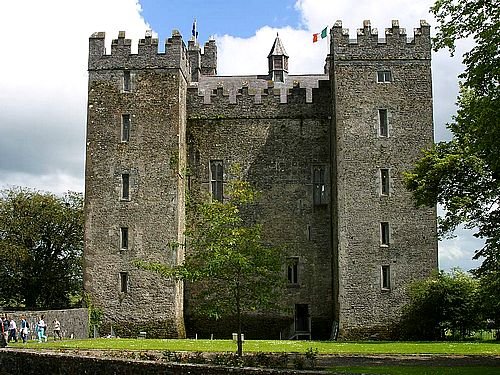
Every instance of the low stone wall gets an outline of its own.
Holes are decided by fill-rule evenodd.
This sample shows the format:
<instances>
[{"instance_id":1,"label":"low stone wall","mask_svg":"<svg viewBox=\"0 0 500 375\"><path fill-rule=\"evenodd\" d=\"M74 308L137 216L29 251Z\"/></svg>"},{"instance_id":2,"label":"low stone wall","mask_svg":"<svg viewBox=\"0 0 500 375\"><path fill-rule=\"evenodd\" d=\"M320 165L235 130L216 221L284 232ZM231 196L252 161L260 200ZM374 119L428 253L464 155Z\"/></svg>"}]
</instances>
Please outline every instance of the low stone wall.
<instances>
[{"instance_id":1,"label":"low stone wall","mask_svg":"<svg viewBox=\"0 0 500 375\"><path fill-rule=\"evenodd\" d=\"M0 311L0 315L4 316L7 315L9 319L15 319L18 329L20 327L21 320L23 316L26 317L30 327L30 339L36 339L35 327L41 315L44 315L44 320L47 325L47 336L53 336L53 321L57 318L61 324L61 333L64 338L69 339L69 338L82 339L89 337L88 330L88 308L78 308L76 309L55 310L35 311Z\"/></svg>"},{"instance_id":2,"label":"low stone wall","mask_svg":"<svg viewBox=\"0 0 500 375\"><path fill-rule=\"evenodd\" d=\"M332 374L331 372L315 371L280 370L249 368L239 368L212 366L208 365L163 363L152 361L139 361L120 359L89 357L49 352L41 352L28 350L0 349L0 362L2 366L2 374L14 375L65 374L87 374L98 375L102 374L147 375L167 374L180 375L214 375L237 374L262 375L307 375Z\"/></svg>"}]
</instances>

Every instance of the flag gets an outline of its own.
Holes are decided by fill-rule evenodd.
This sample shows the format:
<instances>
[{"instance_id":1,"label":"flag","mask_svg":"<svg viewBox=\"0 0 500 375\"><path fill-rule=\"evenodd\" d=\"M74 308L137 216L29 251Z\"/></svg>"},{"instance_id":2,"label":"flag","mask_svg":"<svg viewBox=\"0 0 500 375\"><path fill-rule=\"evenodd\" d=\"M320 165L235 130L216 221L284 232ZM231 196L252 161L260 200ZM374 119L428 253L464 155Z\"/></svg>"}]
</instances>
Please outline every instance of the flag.
<instances>
[{"instance_id":1,"label":"flag","mask_svg":"<svg viewBox=\"0 0 500 375\"><path fill-rule=\"evenodd\" d=\"M322 39L326 38L328 34L328 26L321 31L321 33L314 33L313 36L313 43L318 41L320 35Z\"/></svg>"},{"instance_id":2,"label":"flag","mask_svg":"<svg viewBox=\"0 0 500 375\"><path fill-rule=\"evenodd\" d=\"M323 39L327 37L327 27L325 27L321 32L321 38Z\"/></svg>"},{"instance_id":3,"label":"flag","mask_svg":"<svg viewBox=\"0 0 500 375\"><path fill-rule=\"evenodd\" d=\"M192 35L195 39L196 37L197 39L198 33L196 30L196 19L194 19L192 27Z\"/></svg>"}]
</instances>

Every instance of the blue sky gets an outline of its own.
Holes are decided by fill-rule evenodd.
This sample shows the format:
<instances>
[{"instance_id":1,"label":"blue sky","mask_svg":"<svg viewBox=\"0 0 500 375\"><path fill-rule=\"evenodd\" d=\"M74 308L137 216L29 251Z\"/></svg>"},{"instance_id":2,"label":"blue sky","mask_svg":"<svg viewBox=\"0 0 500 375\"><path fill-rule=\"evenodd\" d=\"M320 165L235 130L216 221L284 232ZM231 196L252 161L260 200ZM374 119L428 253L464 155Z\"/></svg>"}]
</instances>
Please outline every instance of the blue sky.
<instances>
[{"instance_id":1,"label":"blue sky","mask_svg":"<svg viewBox=\"0 0 500 375\"><path fill-rule=\"evenodd\" d=\"M244 38L253 36L256 30L264 26L269 26L279 28L287 26L298 27L301 21L299 12L295 10L295 0L238 0L230 1L224 0L201 1L197 0L173 1L141 0L142 14L144 18L158 33L161 38L167 37L172 29L179 29L183 35L189 36L191 32L192 21L196 18L198 22L199 40L206 41L210 35L222 35L227 34Z\"/></svg>"},{"instance_id":2,"label":"blue sky","mask_svg":"<svg viewBox=\"0 0 500 375\"><path fill-rule=\"evenodd\" d=\"M193 18L197 19L199 40L202 44L212 35L218 44L218 73L222 75L245 74L261 74L267 72L267 55L278 32L290 57L290 70L292 74L322 72L328 46L325 40L312 44L312 34L341 19L353 38L366 18L383 36L383 30L391 25L391 20L398 19L410 37L422 18L432 25L437 24L428 12L433 0L359 0L352 2L329 0L211 0L42 0L18 0L0 2L0 39L3 53L0 62L0 189L12 186L23 186L59 193L69 190L83 191L86 113L88 37L95 31L105 31L108 47L121 29L125 30L134 45L151 28L160 39L160 45L171 35L172 29L178 29L187 41L190 37ZM462 70L461 54L470 47L470 42L461 42L453 59L446 50L434 53L432 62L434 106L435 137L438 141L450 137L444 125L453 115L458 91L457 76ZM471 259L474 250L482 245L467 231L460 230L456 239L440 242L440 267L446 269L457 265L467 270L475 266Z\"/></svg>"}]
</instances>

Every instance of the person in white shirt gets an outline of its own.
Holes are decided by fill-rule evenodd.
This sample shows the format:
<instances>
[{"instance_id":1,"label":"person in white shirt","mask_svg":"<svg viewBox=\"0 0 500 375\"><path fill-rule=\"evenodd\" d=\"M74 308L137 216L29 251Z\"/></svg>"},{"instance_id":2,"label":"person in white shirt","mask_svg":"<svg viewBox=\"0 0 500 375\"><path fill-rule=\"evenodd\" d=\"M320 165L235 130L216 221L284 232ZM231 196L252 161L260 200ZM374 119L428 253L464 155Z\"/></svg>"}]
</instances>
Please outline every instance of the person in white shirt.
<instances>
[{"instance_id":1,"label":"person in white shirt","mask_svg":"<svg viewBox=\"0 0 500 375\"><path fill-rule=\"evenodd\" d=\"M53 322L54 329L53 327L54 335L54 342L56 339L56 335L61 341L62 339L61 332L60 323L56 318Z\"/></svg>"},{"instance_id":2,"label":"person in white shirt","mask_svg":"<svg viewBox=\"0 0 500 375\"><path fill-rule=\"evenodd\" d=\"M9 337L8 341L15 340L15 342L18 342L17 333L17 327L16 323L14 319L11 319L9 323Z\"/></svg>"}]
</instances>

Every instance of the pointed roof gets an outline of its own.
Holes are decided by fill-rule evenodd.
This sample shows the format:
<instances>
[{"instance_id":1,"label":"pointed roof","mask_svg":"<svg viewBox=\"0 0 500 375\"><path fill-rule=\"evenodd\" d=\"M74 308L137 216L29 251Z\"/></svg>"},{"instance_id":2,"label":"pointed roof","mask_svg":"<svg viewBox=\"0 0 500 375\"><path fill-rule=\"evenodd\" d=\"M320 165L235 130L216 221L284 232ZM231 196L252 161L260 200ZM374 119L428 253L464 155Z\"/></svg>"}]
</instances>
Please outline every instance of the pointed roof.
<instances>
[{"instance_id":1,"label":"pointed roof","mask_svg":"<svg viewBox=\"0 0 500 375\"><path fill-rule=\"evenodd\" d=\"M272 56L278 56L283 55L287 57L289 57L286 52L282 43L279 37L278 32L277 35L270 52L268 56L268 58Z\"/></svg>"}]
</instances>

